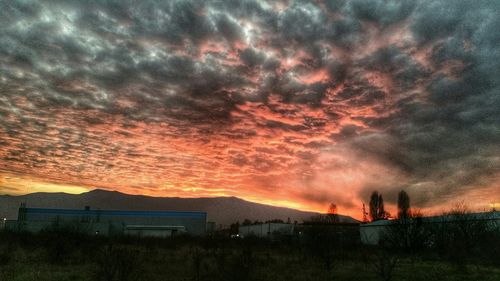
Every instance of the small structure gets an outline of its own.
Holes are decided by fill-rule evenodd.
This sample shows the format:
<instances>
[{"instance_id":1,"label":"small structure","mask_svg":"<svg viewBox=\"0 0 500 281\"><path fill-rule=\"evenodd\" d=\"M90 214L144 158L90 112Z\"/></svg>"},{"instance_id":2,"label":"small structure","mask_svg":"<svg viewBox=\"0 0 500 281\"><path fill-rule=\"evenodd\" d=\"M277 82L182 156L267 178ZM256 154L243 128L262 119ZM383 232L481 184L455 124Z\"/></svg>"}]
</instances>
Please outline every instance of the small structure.
<instances>
[{"instance_id":1,"label":"small structure","mask_svg":"<svg viewBox=\"0 0 500 281\"><path fill-rule=\"evenodd\" d=\"M154 211L98 210L91 210L88 206L83 209L60 209L28 208L23 204L19 210L17 221L6 221L5 226L7 230L14 231L25 231L35 233L49 229L62 229L97 235L131 235L161 237L169 237L177 234L204 235L206 231L206 220L207 214L203 212Z\"/></svg>"},{"instance_id":2,"label":"small structure","mask_svg":"<svg viewBox=\"0 0 500 281\"><path fill-rule=\"evenodd\" d=\"M256 224L239 226L238 233L240 237L254 236L259 237L271 237L274 235L294 235L294 224L284 223L274 223L270 222L268 223Z\"/></svg>"},{"instance_id":3,"label":"small structure","mask_svg":"<svg viewBox=\"0 0 500 281\"><path fill-rule=\"evenodd\" d=\"M360 234L361 242L366 245L378 245L380 241L385 234L388 226L389 226L394 222L389 220L380 220L369 223L360 224Z\"/></svg>"}]
</instances>

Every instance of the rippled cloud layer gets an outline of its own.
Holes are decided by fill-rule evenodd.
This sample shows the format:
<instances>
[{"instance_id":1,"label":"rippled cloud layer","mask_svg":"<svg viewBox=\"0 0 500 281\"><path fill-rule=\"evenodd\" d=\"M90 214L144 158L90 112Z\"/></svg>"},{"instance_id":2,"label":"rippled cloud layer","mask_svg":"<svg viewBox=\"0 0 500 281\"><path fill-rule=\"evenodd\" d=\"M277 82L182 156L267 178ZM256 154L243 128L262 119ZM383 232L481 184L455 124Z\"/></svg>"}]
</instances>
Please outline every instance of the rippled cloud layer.
<instances>
[{"instance_id":1,"label":"rippled cloud layer","mask_svg":"<svg viewBox=\"0 0 500 281\"><path fill-rule=\"evenodd\" d=\"M480 209L499 201L500 157L500 16L500 1L356 1L0 1L0 190L9 193L30 192L30 187L49 190L51 186L118 189L126 192L168 196L237 196L255 201L322 211L330 202L336 202L343 213L358 215L361 203L377 188L391 204L400 188L406 189L418 207L436 208L464 197Z\"/></svg>"}]
</instances>

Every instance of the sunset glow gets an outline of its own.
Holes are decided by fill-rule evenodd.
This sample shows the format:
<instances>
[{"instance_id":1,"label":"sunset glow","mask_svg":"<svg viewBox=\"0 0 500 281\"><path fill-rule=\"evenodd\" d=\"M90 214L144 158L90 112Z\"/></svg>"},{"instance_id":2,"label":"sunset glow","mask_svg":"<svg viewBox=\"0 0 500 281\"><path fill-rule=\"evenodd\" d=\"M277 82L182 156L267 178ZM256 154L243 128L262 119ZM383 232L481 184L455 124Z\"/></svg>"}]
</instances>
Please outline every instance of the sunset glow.
<instances>
[{"instance_id":1,"label":"sunset glow","mask_svg":"<svg viewBox=\"0 0 500 281\"><path fill-rule=\"evenodd\" d=\"M99 188L133 194L170 197L198 197L233 196L260 203L324 212L332 202L338 206L339 212L360 219L362 206L374 189L382 192L392 214L399 190L406 189L415 207L431 213L466 199L473 209L500 208L500 75L499 3L469 1L467 8L461 1L372 1L368 4L361 1L270 1L199 1L140 1L135 4L97 2L89 6L79 2L25 2L0 3L0 194L24 194L34 192L58 192L79 193Z\"/></svg>"}]
</instances>

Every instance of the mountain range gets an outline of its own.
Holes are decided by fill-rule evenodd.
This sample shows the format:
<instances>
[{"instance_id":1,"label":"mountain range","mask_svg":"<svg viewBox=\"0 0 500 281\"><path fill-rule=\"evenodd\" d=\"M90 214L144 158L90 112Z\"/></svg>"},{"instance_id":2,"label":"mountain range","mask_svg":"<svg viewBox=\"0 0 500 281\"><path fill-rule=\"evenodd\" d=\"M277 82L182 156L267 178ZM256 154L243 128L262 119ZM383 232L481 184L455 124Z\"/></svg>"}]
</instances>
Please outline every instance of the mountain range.
<instances>
[{"instance_id":1,"label":"mountain range","mask_svg":"<svg viewBox=\"0 0 500 281\"><path fill-rule=\"evenodd\" d=\"M278 207L251 202L235 197L186 198L170 197L155 197L139 195L132 195L114 191L96 189L82 194L50 193L42 192L16 196L10 195L0 195L0 216L9 219L16 219L18 210L21 203L26 203L28 207L82 209L89 205L91 209L114 210L145 210L200 211L207 212L207 220L212 221L219 225L226 226L237 221L241 222L246 219L263 221L276 219L302 222L319 213L302 211L290 208ZM339 215L340 222L358 222L351 217Z\"/></svg>"}]
</instances>

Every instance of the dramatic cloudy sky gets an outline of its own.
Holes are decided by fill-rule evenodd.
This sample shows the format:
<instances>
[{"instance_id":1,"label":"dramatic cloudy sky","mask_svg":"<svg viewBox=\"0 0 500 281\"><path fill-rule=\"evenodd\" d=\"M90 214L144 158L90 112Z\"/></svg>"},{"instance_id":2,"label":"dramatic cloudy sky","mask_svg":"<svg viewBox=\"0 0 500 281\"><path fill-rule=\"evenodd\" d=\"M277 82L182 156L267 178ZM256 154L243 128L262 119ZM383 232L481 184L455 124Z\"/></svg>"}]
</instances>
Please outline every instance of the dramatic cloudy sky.
<instances>
[{"instance_id":1,"label":"dramatic cloudy sky","mask_svg":"<svg viewBox=\"0 0 500 281\"><path fill-rule=\"evenodd\" d=\"M340 212L360 217L361 204L374 189L383 192L387 204L394 204L398 190L407 189L415 206L429 210L444 208L464 199L474 208L486 209L500 202L500 1L415 1L411 0L377 1L120 1L0 1L0 193L18 194L39 191L79 192L99 187L137 194L189 197L208 196L235 196L254 201L311 210L325 210L330 202L338 203Z\"/></svg>"}]
</instances>

